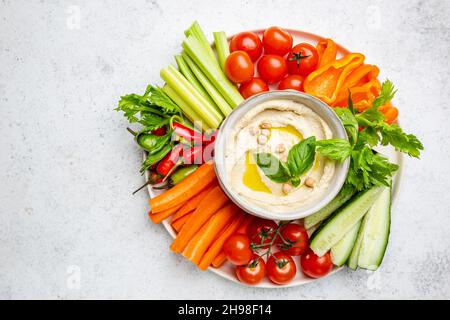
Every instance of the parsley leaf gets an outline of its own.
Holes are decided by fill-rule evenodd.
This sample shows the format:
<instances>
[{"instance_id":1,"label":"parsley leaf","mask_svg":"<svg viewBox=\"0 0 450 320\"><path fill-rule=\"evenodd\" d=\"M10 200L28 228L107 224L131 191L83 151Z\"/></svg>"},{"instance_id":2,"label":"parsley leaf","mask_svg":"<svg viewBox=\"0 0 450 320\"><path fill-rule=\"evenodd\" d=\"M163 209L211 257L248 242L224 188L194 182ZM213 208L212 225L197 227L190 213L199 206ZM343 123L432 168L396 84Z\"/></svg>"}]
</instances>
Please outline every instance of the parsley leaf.
<instances>
[{"instance_id":1,"label":"parsley leaf","mask_svg":"<svg viewBox=\"0 0 450 320\"><path fill-rule=\"evenodd\" d=\"M347 140L338 138L336 139L321 140L316 142L317 147L317 151L323 155L333 160L340 162L342 162L350 156L352 152L352 146Z\"/></svg>"},{"instance_id":2,"label":"parsley leaf","mask_svg":"<svg viewBox=\"0 0 450 320\"><path fill-rule=\"evenodd\" d=\"M349 108L341 108L337 107L339 108L334 108L335 113L337 114L343 124L349 138L351 145L353 145L356 143L358 135L358 122L355 116Z\"/></svg>"},{"instance_id":3,"label":"parsley leaf","mask_svg":"<svg viewBox=\"0 0 450 320\"><path fill-rule=\"evenodd\" d=\"M377 109L381 106L391 101L397 91L394 86L392 82L389 80L385 80L382 84L381 88L381 92L379 96L375 99L372 105L372 107Z\"/></svg>"},{"instance_id":4,"label":"parsley leaf","mask_svg":"<svg viewBox=\"0 0 450 320\"><path fill-rule=\"evenodd\" d=\"M169 123L170 117L180 112L177 105L173 102L170 99L160 88L149 85L143 95L133 94L122 96L118 104L118 107L114 110L124 112L124 115L130 123L139 123L143 125L147 131L157 129Z\"/></svg>"},{"instance_id":5,"label":"parsley leaf","mask_svg":"<svg viewBox=\"0 0 450 320\"><path fill-rule=\"evenodd\" d=\"M383 123L378 126L381 134L381 145L385 146L390 144L397 150L401 152L406 153L410 156L418 158L420 155L420 150L423 150L424 148L422 144L415 135L411 134L406 134L399 126L395 124L390 125Z\"/></svg>"}]
</instances>

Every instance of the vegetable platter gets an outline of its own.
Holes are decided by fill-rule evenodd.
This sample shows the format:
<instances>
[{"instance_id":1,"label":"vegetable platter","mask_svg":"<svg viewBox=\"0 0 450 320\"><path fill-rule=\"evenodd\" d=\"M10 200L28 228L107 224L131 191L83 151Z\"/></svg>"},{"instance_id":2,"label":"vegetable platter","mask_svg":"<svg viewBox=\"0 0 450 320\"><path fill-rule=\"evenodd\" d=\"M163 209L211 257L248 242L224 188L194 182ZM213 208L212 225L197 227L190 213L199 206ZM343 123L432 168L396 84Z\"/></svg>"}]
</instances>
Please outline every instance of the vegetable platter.
<instances>
[{"instance_id":1,"label":"vegetable platter","mask_svg":"<svg viewBox=\"0 0 450 320\"><path fill-rule=\"evenodd\" d=\"M187 258L202 270L209 270L231 281L258 287L275 288L301 285L335 273L343 268L375 270L381 265L388 243L392 205L399 190L403 154L418 158L423 147L417 137L405 133L398 125L398 110L391 101L396 91L390 81L378 81L379 68L366 62L363 54L353 53L329 39L305 32L271 27L264 30L247 31L229 37L223 32L214 32L212 45L198 23L194 22L185 32L186 37L174 58L175 64L161 68L162 87L149 85L144 94L129 94L122 97L116 110L121 111L135 128L127 128L143 151L143 163L140 170L147 182L135 192L147 187L150 197L149 218L156 224L162 223L174 239L168 249ZM243 107L252 96L264 95L273 90L295 90L312 96L335 112L346 132L347 139L308 137L301 136L293 146L284 146L286 157L269 155L284 170L271 174L255 154L254 172L260 180L281 190L280 199L301 189L307 192L318 188L319 181L310 178L320 159L339 165L346 161L350 163L346 180L337 196L318 211L302 219L272 220L254 216L250 210L244 211L226 190L232 186L219 184L214 161L214 149L217 136L230 134L221 130L221 123L234 109ZM275 121L257 122L256 144L268 144L267 140L275 139Z\"/></svg>"}]
</instances>

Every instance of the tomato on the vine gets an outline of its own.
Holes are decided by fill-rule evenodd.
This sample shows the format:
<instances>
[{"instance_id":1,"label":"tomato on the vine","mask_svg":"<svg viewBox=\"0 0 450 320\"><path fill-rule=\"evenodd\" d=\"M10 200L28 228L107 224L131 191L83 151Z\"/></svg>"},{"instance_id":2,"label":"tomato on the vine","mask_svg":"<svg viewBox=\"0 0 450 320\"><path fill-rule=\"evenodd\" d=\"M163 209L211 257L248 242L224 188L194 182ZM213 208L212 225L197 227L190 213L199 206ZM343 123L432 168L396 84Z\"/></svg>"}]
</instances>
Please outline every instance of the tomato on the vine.
<instances>
[{"instance_id":1,"label":"tomato on the vine","mask_svg":"<svg viewBox=\"0 0 450 320\"><path fill-rule=\"evenodd\" d=\"M246 99L261 92L265 92L269 91L269 87L265 81L260 78L255 77L249 81L242 83L239 88L239 91L245 100Z\"/></svg>"},{"instance_id":2,"label":"tomato on the vine","mask_svg":"<svg viewBox=\"0 0 450 320\"><path fill-rule=\"evenodd\" d=\"M257 67L260 77L268 83L274 83L282 80L287 73L288 70L286 60L280 56L274 55L268 54L270 55L263 55L258 62Z\"/></svg>"},{"instance_id":3,"label":"tomato on the vine","mask_svg":"<svg viewBox=\"0 0 450 320\"><path fill-rule=\"evenodd\" d=\"M240 83L248 81L253 77L254 71L254 66L248 54L244 51L235 51L230 54L227 58L225 62L224 70L229 80L235 83Z\"/></svg>"},{"instance_id":4,"label":"tomato on the vine","mask_svg":"<svg viewBox=\"0 0 450 320\"><path fill-rule=\"evenodd\" d=\"M281 81L278 86L279 91L280 90L286 90L290 89L292 90L303 91L303 84L304 80L302 76L296 75L288 75L287 77L282 80Z\"/></svg>"},{"instance_id":5,"label":"tomato on the vine","mask_svg":"<svg viewBox=\"0 0 450 320\"><path fill-rule=\"evenodd\" d=\"M273 282L277 284L286 284L290 282L294 278L296 274L296 266L294 261L292 257L282 252L277 252L271 256L268 260L266 264L267 272L269 279Z\"/></svg>"},{"instance_id":6,"label":"tomato on the vine","mask_svg":"<svg viewBox=\"0 0 450 320\"><path fill-rule=\"evenodd\" d=\"M287 54L292 47L293 42L293 38L291 34L284 30L278 27L269 27L264 31L263 38L263 43L264 49L266 54L272 54L277 55L282 57Z\"/></svg>"},{"instance_id":7,"label":"tomato on the vine","mask_svg":"<svg viewBox=\"0 0 450 320\"><path fill-rule=\"evenodd\" d=\"M278 248L283 252L289 255L294 256L298 256L303 254L308 248L308 244L309 240L308 235L305 228L301 225L292 223L287 224L282 226L280 230L280 239L282 240L277 243Z\"/></svg>"},{"instance_id":8,"label":"tomato on the vine","mask_svg":"<svg viewBox=\"0 0 450 320\"><path fill-rule=\"evenodd\" d=\"M264 249L268 248L270 244L276 235L276 231L279 226L272 220L264 219L260 218L256 218L250 225L248 230L248 234L250 238L253 245L259 246Z\"/></svg>"},{"instance_id":9,"label":"tomato on the vine","mask_svg":"<svg viewBox=\"0 0 450 320\"><path fill-rule=\"evenodd\" d=\"M315 278L319 278L324 276L332 270L333 266L329 251L321 257L317 256L310 248L306 253L302 255L300 260L302 269L305 274L310 277Z\"/></svg>"},{"instance_id":10,"label":"tomato on the vine","mask_svg":"<svg viewBox=\"0 0 450 320\"><path fill-rule=\"evenodd\" d=\"M244 234L234 234L227 239L223 246L223 251L228 260L232 263L236 265L243 265L247 264L252 260L253 252L250 247L251 242L248 236Z\"/></svg>"},{"instance_id":11,"label":"tomato on the vine","mask_svg":"<svg viewBox=\"0 0 450 320\"><path fill-rule=\"evenodd\" d=\"M265 276L266 272L266 268L264 260L256 254L254 254L249 264L238 266L236 268L236 275L241 282L251 285L254 285L260 282Z\"/></svg>"},{"instance_id":12,"label":"tomato on the vine","mask_svg":"<svg viewBox=\"0 0 450 320\"><path fill-rule=\"evenodd\" d=\"M254 63L261 56L262 50L262 44L259 36L254 33L250 32L241 32L233 37L230 43L230 51L232 52L240 50L246 52Z\"/></svg>"},{"instance_id":13,"label":"tomato on the vine","mask_svg":"<svg viewBox=\"0 0 450 320\"><path fill-rule=\"evenodd\" d=\"M292 48L290 52L287 57L287 61L289 73L297 75L306 76L316 69L319 61L319 56L316 48L308 43L300 43Z\"/></svg>"}]
</instances>

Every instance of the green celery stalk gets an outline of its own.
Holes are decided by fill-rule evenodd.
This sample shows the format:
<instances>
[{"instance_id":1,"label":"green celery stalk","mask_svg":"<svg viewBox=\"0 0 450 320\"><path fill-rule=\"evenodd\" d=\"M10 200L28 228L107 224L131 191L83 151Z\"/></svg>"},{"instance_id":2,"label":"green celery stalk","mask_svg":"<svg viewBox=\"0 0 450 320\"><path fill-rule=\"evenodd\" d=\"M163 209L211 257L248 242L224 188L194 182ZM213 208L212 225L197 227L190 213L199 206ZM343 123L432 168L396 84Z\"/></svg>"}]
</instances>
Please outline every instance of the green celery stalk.
<instances>
[{"instance_id":1,"label":"green celery stalk","mask_svg":"<svg viewBox=\"0 0 450 320\"><path fill-rule=\"evenodd\" d=\"M219 108L222 113L227 116L231 113L232 109L225 99L224 99L220 93L204 74L191 58L184 52L182 54L182 58L187 64L198 80L213 99L215 103Z\"/></svg>"},{"instance_id":2,"label":"green celery stalk","mask_svg":"<svg viewBox=\"0 0 450 320\"><path fill-rule=\"evenodd\" d=\"M243 99L236 87L230 82L217 63L211 63L210 59L199 41L191 35L186 39L184 40L182 46L183 48L189 56L204 73L222 95L232 108L234 108L241 103Z\"/></svg>"},{"instance_id":3,"label":"green celery stalk","mask_svg":"<svg viewBox=\"0 0 450 320\"><path fill-rule=\"evenodd\" d=\"M211 129L193 109L177 94L175 90L168 85L166 83L162 89L180 108L182 111L186 116L195 126L204 131Z\"/></svg>"},{"instance_id":4,"label":"green celery stalk","mask_svg":"<svg viewBox=\"0 0 450 320\"><path fill-rule=\"evenodd\" d=\"M224 117L195 89L173 65L169 65L168 67L162 69L160 73L162 78L169 86L173 88L182 99L212 128L218 128Z\"/></svg>"},{"instance_id":5,"label":"green celery stalk","mask_svg":"<svg viewBox=\"0 0 450 320\"><path fill-rule=\"evenodd\" d=\"M213 32L214 39L216 51L218 56L220 66L224 71L224 66L226 59L230 54L229 46L227 37L225 33L226 32L220 31L222 32Z\"/></svg>"},{"instance_id":6,"label":"green celery stalk","mask_svg":"<svg viewBox=\"0 0 450 320\"><path fill-rule=\"evenodd\" d=\"M218 63L216 56L213 51L210 44L207 39L205 35L197 21L194 21L192 25L184 32L187 38L191 35L197 39L200 43L204 50L204 51L211 61L211 63L219 64Z\"/></svg>"},{"instance_id":7,"label":"green celery stalk","mask_svg":"<svg viewBox=\"0 0 450 320\"><path fill-rule=\"evenodd\" d=\"M175 59L179 70L184 76L210 104L215 105L214 101L209 95L203 87L202 85L193 73L189 67L181 56L182 55L175 55Z\"/></svg>"}]
</instances>

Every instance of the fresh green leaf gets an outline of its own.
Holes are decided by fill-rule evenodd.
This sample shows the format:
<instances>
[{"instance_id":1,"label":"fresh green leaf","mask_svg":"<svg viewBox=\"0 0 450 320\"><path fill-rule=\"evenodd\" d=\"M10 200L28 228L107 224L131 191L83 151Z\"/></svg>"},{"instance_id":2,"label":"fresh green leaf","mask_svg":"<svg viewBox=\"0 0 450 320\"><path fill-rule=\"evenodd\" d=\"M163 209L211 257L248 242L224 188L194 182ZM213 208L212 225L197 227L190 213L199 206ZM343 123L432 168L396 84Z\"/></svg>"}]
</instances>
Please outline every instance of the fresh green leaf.
<instances>
[{"instance_id":1,"label":"fresh green leaf","mask_svg":"<svg viewBox=\"0 0 450 320\"><path fill-rule=\"evenodd\" d=\"M356 146L356 148L357 148L365 144L367 144L372 147L376 146L378 143L380 139L378 132L374 127L366 127L358 133L358 142Z\"/></svg>"},{"instance_id":2,"label":"fresh green leaf","mask_svg":"<svg viewBox=\"0 0 450 320\"><path fill-rule=\"evenodd\" d=\"M312 136L304 140L303 140L295 145L289 150L288 157L287 165L290 173L292 177L299 177L306 172L312 167L315 157L315 146L316 140L314 136Z\"/></svg>"},{"instance_id":3,"label":"fresh green leaf","mask_svg":"<svg viewBox=\"0 0 450 320\"><path fill-rule=\"evenodd\" d=\"M394 86L392 82L390 80L386 80L382 83L380 95L375 99L372 105L372 107L376 108L376 109L392 100L394 96L397 91Z\"/></svg>"},{"instance_id":4,"label":"fresh green leaf","mask_svg":"<svg viewBox=\"0 0 450 320\"><path fill-rule=\"evenodd\" d=\"M161 88L155 86L151 86L149 85L147 90L149 90L150 94L150 96L148 96L148 100L151 104L159 106L164 113L167 114L176 114L181 112L179 108L167 95Z\"/></svg>"},{"instance_id":5,"label":"fresh green leaf","mask_svg":"<svg viewBox=\"0 0 450 320\"><path fill-rule=\"evenodd\" d=\"M352 147L348 141L344 139L336 138L337 139L320 140L316 142L317 150L320 153L324 156L337 161L342 162L350 156L352 152Z\"/></svg>"},{"instance_id":6,"label":"fresh green leaf","mask_svg":"<svg viewBox=\"0 0 450 320\"><path fill-rule=\"evenodd\" d=\"M352 98L352 95L350 89L348 89L348 108L352 114L355 114L356 112L356 110L355 110Z\"/></svg>"},{"instance_id":7,"label":"fresh green leaf","mask_svg":"<svg viewBox=\"0 0 450 320\"><path fill-rule=\"evenodd\" d=\"M385 118L385 117L377 108L371 107L366 110L360 113L356 114L356 117L355 115L357 121L360 126L373 126L378 124L384 122Z\"/></svg>"},{"instance_id":8,"label":"fresh green leaf","mask_svg":"<svg viewBox=\"0 0 450 320\"><path fill-rule=\"evenodd\" d=\"M420 155L420 151L424 149L422 144L415 135L411 134L406 134L399 126L395 124L389 125L383 122L379 127L381 135L381 144L385 146L387 145L391 145L397 150L401 152L406 153L410 156L417 157L417 159Z\"/></svg>"},{"instance_id":9,"label":"fresh green leaf","mask_svg":"<svg viewBox=\"0 0 450 320\"><path fill-rule=\"evenodd\" d=\"M256 153L256 162L257 164L268 178L275 182L280 183L284 183L290 180L290 175L289 170L283 162L276 157L269 153Z\"/></svg>"},{"instance_id":10,"label":"fresh green leaf","mask_svg":"<svg viewBox=\"0 0 450 320\"><path fill-rule=\"evenodd\" d=\"M358 122L355 117L355 116L350 109L346 108L334 108L335 113L337 114L345 128L350 142L352 146L356 143L358 134Z\"/></svg>"}]
</instances>

